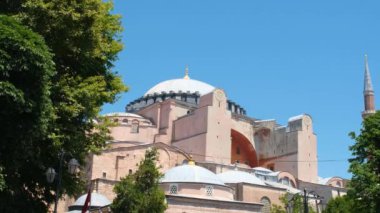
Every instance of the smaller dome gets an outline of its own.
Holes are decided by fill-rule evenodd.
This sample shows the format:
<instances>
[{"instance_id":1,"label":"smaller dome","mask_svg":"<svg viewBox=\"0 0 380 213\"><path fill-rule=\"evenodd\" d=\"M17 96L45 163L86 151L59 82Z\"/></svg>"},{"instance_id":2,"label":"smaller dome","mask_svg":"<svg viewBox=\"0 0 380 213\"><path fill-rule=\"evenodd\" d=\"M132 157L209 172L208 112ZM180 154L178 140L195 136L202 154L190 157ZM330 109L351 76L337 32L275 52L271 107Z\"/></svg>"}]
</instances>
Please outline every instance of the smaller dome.
<instances>
[{"instance_id":1,"label":"smaller dome","mask_svg":"<svg viewBox=\"0 0 380 213\"><path fill-rule=\"evenodd\" d=\"M216 175L225 183L247 183L259 185L265 185L265 183L254 175L250 174L246 172L238 171L229 171L222 173Z\"/></svg>"},{"instance_id":2,"label":"smaller dome","mask_svg":"<svg viewBox=\"0 0 380 213\"><path fill-rule=\"evenodd\" d=\"M221 179L216 175L212 172L204 168L199 166L186 164L187 165L183 165L172 168L165 172L164 176L161 180L162 183L176 183L180 182L193 183L204 183L209 184L220 185L225 186L225 185Z\"/></svg>"},{"instance_id":3,"label":"smaller dome","mask_svg":"<svg viewBox=\"0 0 380 213\"><path fill-rule=\"evenodd\" d=\"M100 194L93 192L91 194L91 200L90 205L92 206L101 207L106 206L111 204L111 201L110 201L104 196ZM87 197L87 194L84 194L77 199L74 204L69 207L79 206L83 206Z\"/></svg>"}]
</instances>

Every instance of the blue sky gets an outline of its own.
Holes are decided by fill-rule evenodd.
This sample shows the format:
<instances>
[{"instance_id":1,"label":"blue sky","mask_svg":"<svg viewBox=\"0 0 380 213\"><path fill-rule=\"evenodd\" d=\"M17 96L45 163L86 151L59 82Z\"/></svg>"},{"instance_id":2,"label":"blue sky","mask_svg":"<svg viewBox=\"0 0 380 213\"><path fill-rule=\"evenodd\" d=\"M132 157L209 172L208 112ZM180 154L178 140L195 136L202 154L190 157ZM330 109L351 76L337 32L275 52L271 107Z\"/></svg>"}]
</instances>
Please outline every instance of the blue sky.
<instances>
[{"instance_id":1,"label":"blue sky","mask_svg":"<svg viewBox=\"0 0 380 213\"><path fill-rule=\"evenodd\" d=\"M191 78L203 81L225 90L228 98L240 104L246 109L249 116L262 119L275 119L281 124L286 124L289 117L304 113L310 114L313 119L315 132L318 138L319 175L323 177L336 176L349 177L347 160L350 156L348 146L354 142L347 136L350 131L359 131L361 123L361 112L363 108L363 98L364 54L368 53L369 65L374 85L375 93L380 82L380 26L379 1L309 1L239 0L235 1L211 0L115 0L115 13L121 14L124 30L122 37L125 48L120 54L114 68L122 77L131 90L121 96L119 101L112 105L105 105L102 113L122 111L127 103L141 96L150 88L161 81L183 77L185 65L189 65Z\"/></svg>"}]
</instances>

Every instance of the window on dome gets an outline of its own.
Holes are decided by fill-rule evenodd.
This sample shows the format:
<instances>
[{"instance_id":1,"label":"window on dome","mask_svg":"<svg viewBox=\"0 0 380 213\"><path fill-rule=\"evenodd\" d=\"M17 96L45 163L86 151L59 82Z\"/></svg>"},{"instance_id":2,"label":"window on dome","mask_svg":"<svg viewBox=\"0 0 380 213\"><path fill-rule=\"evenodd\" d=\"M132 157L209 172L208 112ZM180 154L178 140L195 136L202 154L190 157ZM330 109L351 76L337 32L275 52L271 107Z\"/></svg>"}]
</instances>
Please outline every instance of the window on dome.
<instances>
[{"instance_id":1,"label":"window on dome","mask_svg":"<svg viewBox=\"0 0 380 213\"><path fill-rule=\"evenodd\" d=\"M177 194L178 192L178 185L176 184L171 184L169 187L169 194Z\"/></svg>"},{"instance_id":2,"label":"window on dome","mask_svg":"<svg viewBox=\"0 0 380 213\"><path fill-rule=\"evenodd\" d=\"M139 121L135 120L133 120L132 123L131 129L131 133L138 133L139 131Z\"/></svg>"},{"instance_id":3,"label":"window on dome","mask_svg":"<svg viewBox=\"0 0 380 213\"><path fill-rule=\"evenodd\" d=\"M206 195L209 196L213 196L213 186L209 185L206 185Z\"/></svg>"},{"instance_id":4,"label":"window on dome","mask_svg":"<svg viewBox=\"0 0 380 213\"><path fill-rule=\"evenodd\" d=\"M122 122L123 124L127 124L128 123L128 119L123 119Z\"/></svg>"},{"instance_id":5,"label":"window on dome","mask_svg":"<svg viewBox=\"0 0 380 213\"><path fill-rule=\"evenodd\" d=\"M281 182L282 184L290 186L290 181L288 177L285 177L281 179Z\"/></svg>"}]
</instances>

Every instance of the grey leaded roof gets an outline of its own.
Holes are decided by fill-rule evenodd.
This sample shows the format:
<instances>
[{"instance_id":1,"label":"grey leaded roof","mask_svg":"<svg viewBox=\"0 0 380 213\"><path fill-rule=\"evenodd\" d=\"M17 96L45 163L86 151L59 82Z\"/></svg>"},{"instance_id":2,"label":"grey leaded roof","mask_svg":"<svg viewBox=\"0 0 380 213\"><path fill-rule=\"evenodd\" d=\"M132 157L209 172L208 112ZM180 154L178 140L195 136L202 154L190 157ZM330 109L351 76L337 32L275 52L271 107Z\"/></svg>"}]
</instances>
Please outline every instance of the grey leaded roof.
<instances>
[{"instance_id":1,"label":"grey leaded roof","mask_svg":"<svg viewBox=\"0 0 380 213\"><path fill-rule=\"evenodd\" d=\"M160 182L165 183L181 183L179 182L188 183L203 183L210 184L226 186L223 182L217 175L210 171L202 167L194 165L190 165L186 164L188 165L183 165L172 168L165 172L164 176L161 180Z\"/></svg>"},{"instance_id":2,"label":"grey leaded roof","mask_svg":"<svg viewBox=\"0 0 380 213\"><path fill-rule=\"evenodd\" d=\"M265 185L265 183L254 175L250 174L246 172L240 171L227 171L216 175L225 183L247 183L259 185Z\"/></svg>"}]
</instances>

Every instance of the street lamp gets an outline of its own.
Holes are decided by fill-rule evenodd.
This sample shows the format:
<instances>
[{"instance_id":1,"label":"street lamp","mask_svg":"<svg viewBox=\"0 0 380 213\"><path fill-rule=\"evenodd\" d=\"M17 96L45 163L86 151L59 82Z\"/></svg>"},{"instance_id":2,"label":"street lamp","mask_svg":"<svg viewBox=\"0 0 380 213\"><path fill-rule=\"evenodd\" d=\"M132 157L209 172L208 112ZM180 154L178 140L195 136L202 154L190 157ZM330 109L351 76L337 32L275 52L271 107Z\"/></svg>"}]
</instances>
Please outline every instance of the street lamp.
<instances>
[{"instance_id":1,"label":"street lamp","mask_svg":"<svg viewBox=\"0 0 380 213\"><path fill-rule=\"evenodd\" d=\"M304 213L308 213L309 211L308 199L315 199L317 213L319 212L318 205L318 200L320 201L324 199L323 197L319 195L314 191L307 191L306 187L303 191L303 193L301 192L299 192L290 197L290 199L288 199L288 202L286 206L285 207L287 212L289 213L293 212L291 202L294 202L297 198L298 200L297 196L303 196L303 211ZM310 196L311 195L313 196Z\"/></svg>"},{"instance_id":2,"label":"street lamp","mask_svg":"<svg viewBox=\"0 0 380 213\"><path fill-rule=\"evenodd\" d=\"M67 152L61 151L60 154L60 160L58 174L58 178L56 188L55 204L54 209L54 213L57 213L57 208L59 197L59 192L61 187L62 175L62 170L64 158L67 154L71 155L71 154ZM77 160L74 158L73 158L69 161L68 166L68 172L71 174L75 174L78 168L79 168L79 164ZM53 183L57 173L55 172L54 168L50 168L52 167L48 168L45 174L48 182L51 183Z\"/></svg>"},{"instance_id":3,"label":"street lamp","mask_svg":"<svg viewBox=\"0 0 380 213\"><path fill-rule=\"evenodd\" d=\"M324 199L322 196L318 195L315 191L311 191L307 192L305 187L304 192L304 212L307 213L309 212L308 199L308 198L313 199L315 199L316 203L315 201L316 207L317 213L318 213L319 209L318 210L318 205L317 200L321 200ZM308 196L310 195L313 195L313 197Z\"/></svg>"}]
</instances>

